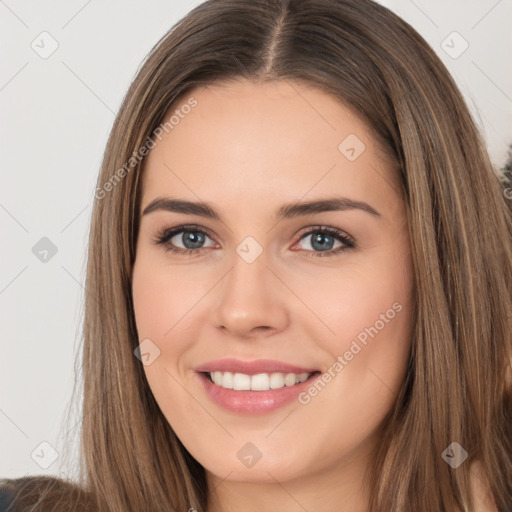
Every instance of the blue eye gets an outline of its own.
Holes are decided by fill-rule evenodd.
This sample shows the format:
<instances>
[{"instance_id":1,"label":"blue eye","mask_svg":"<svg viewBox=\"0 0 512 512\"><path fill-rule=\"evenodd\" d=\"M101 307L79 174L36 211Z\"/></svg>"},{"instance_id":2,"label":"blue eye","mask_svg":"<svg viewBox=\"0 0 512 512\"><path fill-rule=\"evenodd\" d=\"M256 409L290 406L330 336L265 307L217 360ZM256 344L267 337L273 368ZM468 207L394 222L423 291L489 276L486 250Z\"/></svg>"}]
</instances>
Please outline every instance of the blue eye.
<instances>
[{"instance_id":1,"label":"blue eye","mask_svg":"<svg viewBox=\"0 0 512 512\"><path fill-rule=\"evenodd\" d=\"M159 245L163 245L167 251L179 254L189 254L198 252L205 247L202 246L206 237L210 238L206 232L194 226L179 226L164 231L158 235L154 243ZM178 247L171 240L176 237L177 237L185 247L184 248ZM181 234L181 238L177 236Z\"/></svg>"},{"instance_id":2,"label":"blue eye","mask_svg":"<svg viewBox=\"0 0 512 512\"><path fill-rule=\"evenodd\" d=\"M198 254L204 249L214 246L214 243L209 246L204 246L205 240L212 239L207 232L195 225L190 225L186 226L179 226L169 229L165 229L157 235L153 242L154 244L164 246L165 250L175 254L190 255L194 253ZM355 244L352 238L335 228L324 226L315 226L301 236L299 240L295 245L308 237L312 237L310 245L314 250L304 250L308 257L318 257L331 256L347 250L355 248ZM336 241L342 244L336 248L333 247ZM177 247L175 243L181 243L185 247ZM178 238L173 243L172 238Z\"/></svg>"},{"instance_id":3,"label":"blue eye","mask_svg":"<svg viewBox=\"0 0 512 512\"><path fill-rule=\"evenodd\" d=\"M308 256L318 257L331 256L346 250L354 248L355 244L352 239L338 229L325 226L322 226L308 231L300 238L299 242L311 236L310 246L320 251L305 251L310 253L313 252L313 255L308 254ZM336 248L333 247L337 240L341 245Z\"/></svg>"}]
</instances>

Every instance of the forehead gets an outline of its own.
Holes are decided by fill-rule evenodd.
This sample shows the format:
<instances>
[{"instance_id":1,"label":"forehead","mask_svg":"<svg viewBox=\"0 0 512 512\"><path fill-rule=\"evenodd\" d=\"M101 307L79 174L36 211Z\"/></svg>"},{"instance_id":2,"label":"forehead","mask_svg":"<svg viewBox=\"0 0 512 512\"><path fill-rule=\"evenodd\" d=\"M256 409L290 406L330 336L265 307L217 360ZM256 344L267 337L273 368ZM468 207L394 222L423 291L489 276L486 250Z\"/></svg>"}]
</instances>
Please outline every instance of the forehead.
<instances>
[{"instance_id":1,"label":"forehead","mask_svg":"<svg viewBox=\"0 0 512 512\"><path fill-rule=\"evenodd\" d=\"M143 180L143 197L146 203L156 196L170 193L194 199L229 201L237 200L256 207L264 201L285 202L344 192L378 201L378 195L394 193L389 164L382 159L380 147L363 121L351 110L331 96L315 88L294 82L284 81L257 83L241 81L212 85L195 89L172 107L165 117L164 122L174 114L174 123L155 140L156 145L150 152L146 161ZM194 108L183 108L192 99L196 102Z\"/></svg>"}]
</instances>

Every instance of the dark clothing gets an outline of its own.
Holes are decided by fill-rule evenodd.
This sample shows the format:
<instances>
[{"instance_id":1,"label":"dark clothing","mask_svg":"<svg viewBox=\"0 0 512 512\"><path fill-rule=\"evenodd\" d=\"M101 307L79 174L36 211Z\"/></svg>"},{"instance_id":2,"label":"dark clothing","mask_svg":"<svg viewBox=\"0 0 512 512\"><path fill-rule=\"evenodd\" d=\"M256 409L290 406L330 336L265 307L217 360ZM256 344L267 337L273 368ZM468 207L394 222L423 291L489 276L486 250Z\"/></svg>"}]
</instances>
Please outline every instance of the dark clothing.
<instances>
[{"instance_id":1,"label":"dark clothing","mask_svg":"<svg viewBox=\"0 0 512 512\"><path fill-rule=\"evenodd\" d=\"M0 488L0 512L15 512L15 510L12 504L11 503L13 498L12 494L8 491L1 487Z\"/></svg>"}]
</instances>

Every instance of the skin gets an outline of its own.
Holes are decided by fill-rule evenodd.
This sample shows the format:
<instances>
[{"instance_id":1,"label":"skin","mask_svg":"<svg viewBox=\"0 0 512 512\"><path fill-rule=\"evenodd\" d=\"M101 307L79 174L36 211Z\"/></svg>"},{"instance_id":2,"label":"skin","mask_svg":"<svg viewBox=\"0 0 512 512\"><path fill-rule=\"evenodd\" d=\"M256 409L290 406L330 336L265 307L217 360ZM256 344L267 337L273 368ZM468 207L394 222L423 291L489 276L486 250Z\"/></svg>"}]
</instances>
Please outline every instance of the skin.
<instances>
[{"instance_id":1,"label":"skin","mask_svg":"<svg viewBox=\"0 0 512 512\"><path fill-rule=\"evenodd\" d=\"M150 150L143 178L141 211L157 197L171 196L192 201L208 201L220 214L223 221L161 210L142 215L132 278L135 315L140 342L148 337L160 349L160 356L144 368L152 392L167 420L186 448L206 469L211 499L210 511L291 511L313 510L349 512L364 511L368 500L362 478L378 436L378 428L393 404L403 382L410 350L412 302L414 279L404 203L394 182L392 167L368 127L357 115L326 93L294 82L255 83L239 81L196 89L191 94L199 104ZM374 325L395 302L403 306L330 382L306 406L295 401L275 411L256 416L225 411L208 398L193 368L216 358L231 357L248 360L267 358L327 371L364 329ZM361 210L329 211L275 222L273 215L283 204L326 198L337 195L368 203L381 214L379 218ZM195 255L177 255L152 242L161 230L192 223L212 233ZM355 239L356 248L321 258L307 227L332 226ZM264 251L249 265L235 250L247 236L252 236ZM337 147L351 133L365 143L365 150L352 162ZM250 441L263 455L250 469L236 457L239 450ZM171 239L179 247L185 247L181 233ZM331 252L343 244L337 240Z\"/></svg>"},{"instance_id":2,"label":"skin","mask_svg":"<svg viewBox=\"0 0 512 512\"><path fill-rule=\"evenodd\" d=\"M469 473L470 475L471 495L474 502L474 508L475 512L499 512L493 497L489 481L483 470L481 462L477 460L471 464Z\"/></svg>"}]
</instances>

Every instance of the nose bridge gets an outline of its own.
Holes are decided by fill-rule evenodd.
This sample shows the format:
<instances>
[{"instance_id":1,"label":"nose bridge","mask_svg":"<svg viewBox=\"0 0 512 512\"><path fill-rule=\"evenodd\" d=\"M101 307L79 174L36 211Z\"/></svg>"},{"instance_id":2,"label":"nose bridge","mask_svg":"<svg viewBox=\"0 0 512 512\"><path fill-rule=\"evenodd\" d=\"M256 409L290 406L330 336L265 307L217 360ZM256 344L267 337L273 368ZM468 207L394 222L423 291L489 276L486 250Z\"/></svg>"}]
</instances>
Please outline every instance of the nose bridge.
<instances>
[{"instance_id":1,"label":"nose bridge","mask_svg":"<svg viewBox=\"0 0 512 512\"><path fill-rule=\"evenodd\" d=\"M260 295L270 295L268 278L271 273L267 267L268 261L268 253L260 243L252 236L248 236L241 241L235 249L231 259L231 270L226 277L227 281L224 288L223 295L223 300L229 300L231 296L235 299L240 306L249 300L253 305L260 300Z\"/></svg>"},{"instance_id":2,"label":"nose bridge","mask_svg":"<svg viewBox=\"0 0 512 512\"><path fill-rule=\"evenodd\" d=\"M230 260L230 270L224 278L224 282L220 289L220 295L216 312L218 325L222 325L233 332L238 331L239 336L255 328L264 326L281 329L286 319L286 314L283 302L280 298L279 283L268 267L269 261L267 250L251 235L242 240L236 248Z\"/></svg>"}]
</instances>

